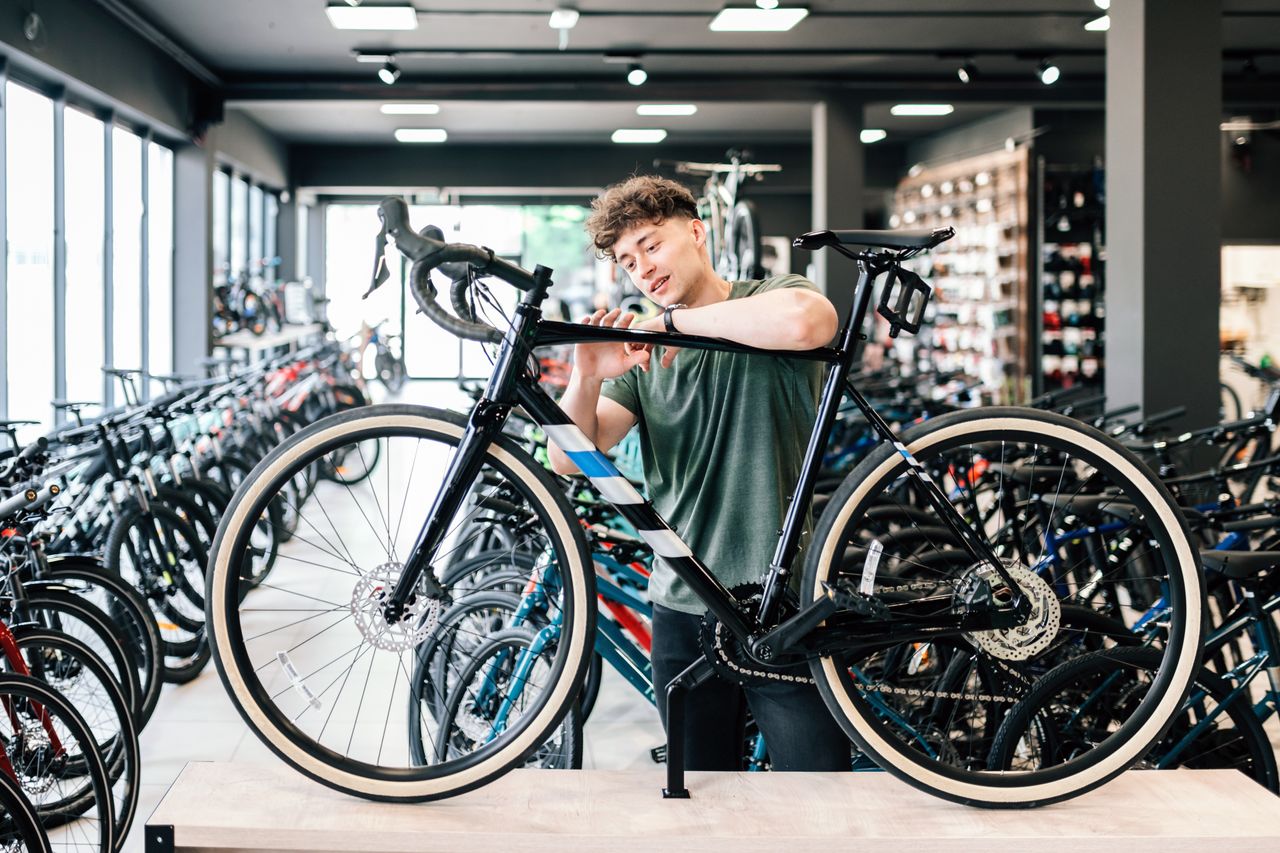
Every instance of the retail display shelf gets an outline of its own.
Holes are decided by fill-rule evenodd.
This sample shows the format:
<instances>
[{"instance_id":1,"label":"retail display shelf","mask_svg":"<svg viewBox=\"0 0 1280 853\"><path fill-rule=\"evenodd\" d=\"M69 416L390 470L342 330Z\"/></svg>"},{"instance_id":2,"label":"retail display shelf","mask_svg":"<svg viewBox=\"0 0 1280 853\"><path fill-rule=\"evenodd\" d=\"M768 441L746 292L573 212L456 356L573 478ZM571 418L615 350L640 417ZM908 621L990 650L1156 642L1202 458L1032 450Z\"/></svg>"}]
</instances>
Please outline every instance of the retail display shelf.
<instances>
[{"instance_id":1,"label":"retail display shelf","mask_svg":"<svg viewBox=\"0 0 1280 853\"><path fill-rule=\"evenodd\" d=\"M281 765L194 762L184 769L151 816L146 829L147 853L166 851L341 851L345 853L397 853L401 851L450 851L456 853L638 849L789 853L853 848L863 853L901 850L1078 853L1109 851L1176 853L1209 849L1272 852L1280 848L1280 800L1235 770L1129 771L1102 789L1064 803L1032 810L983 810L942 802L884 773L689 773L689 800L663 800L659 793L664 777L660 769L632 771L565 771L519 770L467 795L441 801L411 805L368 802L329 790Z\"/></svg>"},{"instance_id":2,"label":"retail display shelf","mask_svg":"<svg viewBox=\"0 0 1280 853\"><path fill-rule=\"evenodd\" d=\"M243 349L259 351L300 343L323 333L324 325L317 323L302 325L287 325L277 332L269 332L256 336L247 330L231 333L215 340L213 346L231 349Z\"/></svg>"}]
</instances>

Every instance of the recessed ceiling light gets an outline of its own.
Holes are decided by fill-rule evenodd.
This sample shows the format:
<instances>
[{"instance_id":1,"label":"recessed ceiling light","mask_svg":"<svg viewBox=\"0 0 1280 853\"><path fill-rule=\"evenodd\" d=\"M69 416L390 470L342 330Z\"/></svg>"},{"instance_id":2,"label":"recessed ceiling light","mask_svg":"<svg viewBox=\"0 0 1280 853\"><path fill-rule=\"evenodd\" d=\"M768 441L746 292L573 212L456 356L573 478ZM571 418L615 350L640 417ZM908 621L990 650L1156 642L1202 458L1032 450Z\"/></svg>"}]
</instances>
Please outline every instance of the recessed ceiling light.
<instances>
[{"instance_id":1,"label":"recessed ceiling light","mask_svg":"<svg viewBox=\"0 0 1280 853\"><path fill-rule=\"evenodd\" d=\"M757 8L725 8L710 22L709 27L713 32L788 32L809 14L806 8L767 9Z\"/></svg>"},{"instance_id":2,"label":"recessed ceiling light","mask_svg":"<svg viewBox=\"0 0 1280 853\"><path fill-rule=\"evenodd\" d=\"M887 132L883 129L874 129L868 128L860 131L860 141L865 144L872 144L887 138Z\"/></svg>"},{"instance_id":3,"label":"recessed ceiling light","mask_svg":"<svg viewBox=\"0 0 1280 853\"><path fill-rule=\"evenodd\" d=\"M393 59L392 55L388 54L357 53L356 60L359 63L378 64L382 64Z\"/></svg>"},{"instance_id":4,"label":"recessed ceiling light","mask_svg":"<svg viewBox=\"0 0 1280 853\"><path fill-rule=\"evenodd\" d=\"M667 131L663 129L619 129L614 131L611 138L614 143L627 144L651 144L663 141L667 135Z\"/></svg>"},{"instance_id":5,"label":"recessed ceiling light","mask_svg":"<svg viewBox=\"0 0 1280 853\"><path fill-rule=\"evenodd\" d=\"M1037 69L1037 75L1043 85L1052 85L1060 79L1061 73L1060 68L1046 59L1040 63Z\"/></svg>"},{"instance_id":6,"label":"recessed ceiling light","mask_svg":"<svg viewBox=\"0 0 1280 853\"><path fill-rule=\"evenodd\" d=\"M762 9L769 10L776 9L779 5L779 0L756 0L756 6Z\"/></svg>"},{"instance_id":7,"label":"recessed ceiling light","mask_svg":"<svg viewBox=\"0 0 1280 853\"><path fill-rule=\"evenodd\" d=\"M976 64L971 60L963 63L957 70L957 75L959 80L966 85L976 81L978 74L978 70Z\"/></svg>"},{"instance_id":8,"label":"recessed ceiling light","mask_svg":"<svg viewBox=\"0 0 1280 853\"><path fill-rule=\"evenodd\" d=\"M434 115L440 112L439 104L425 103L387 103L380 106L381 113L388 115Z\"/></svg>"},{"instance_id":9,"label":"recessed ceiling light","mask_svg":"<svg viewBox=\"0 0 1280 853\"><path fill-rule=\"evenodd\" d=\"M629 84L635 86L643 85L647 80L648 74L640 64L636 63L629 66L626 79Z\"/></svg>"},{"instance_id":10,"label":"recessed ceiling light","mask_svg":"<svg viewBox=\"0 0 1280 853\"><path fill-rule=\"evenodd\" d=\"M417 28L417 11L413 5L374 6L364 5L353 7L343 3L327 5L326 12L331 23L336 29L353 30L412 30Z\"/></svg>"},{"instance_id":11,"label":"recessed ceiling light","mask_svg":"<svg viewBox=\"0 0 1280 853\"><path fill-rule=\"evenodd\" d=\"M1095 5L1100 9L1104 11L1108 11L1111 4L1111 0L1094 0Z\"/></svg>"},{"instance_id":12,"label":"recessed ceiling light","mask_svg":"<svg viewBox=\"0 0 1280 853\"><path fill-rule=\"evenodd\" d=\"M691 104L642 104L637 106L636 111L637 115L646 116L686 116L696 114L698 106Z\"/></svg>"},{"instance_id":13,"label":"recessed ceiling light","mask_svg":"<svg viewBox=\"0 0 1280 853\"><path fill-rule=\"evenodd\" d=\"M397 141L404 143L444 143L447 139L447 130L439 128L401 128L395 130L395 137Z\"/></svg>"},{"instance_id":14,"label":"recessed ceiling light","mask_svg":"<svg viewBox=\"0 0 1280 853\"><path fill-rule=\"evenodd\" d=\"M951 114L954 110L953 104L898 104L891 107L891 114L895 116L943 116Z\"/></svg>"},{"instance_id":15,"label":"recessed ceiling light","mask_svg":"<svg viewBox=\"0 0 1280 853\"><path fill-rule=\"evenodd\" d=\"M1110 24L1110 20L1109 15L1104 15L1088 21L1084 24L1085 31L1098 32L1105 32L1109 30Z\"/></svg>"}]
</instances>

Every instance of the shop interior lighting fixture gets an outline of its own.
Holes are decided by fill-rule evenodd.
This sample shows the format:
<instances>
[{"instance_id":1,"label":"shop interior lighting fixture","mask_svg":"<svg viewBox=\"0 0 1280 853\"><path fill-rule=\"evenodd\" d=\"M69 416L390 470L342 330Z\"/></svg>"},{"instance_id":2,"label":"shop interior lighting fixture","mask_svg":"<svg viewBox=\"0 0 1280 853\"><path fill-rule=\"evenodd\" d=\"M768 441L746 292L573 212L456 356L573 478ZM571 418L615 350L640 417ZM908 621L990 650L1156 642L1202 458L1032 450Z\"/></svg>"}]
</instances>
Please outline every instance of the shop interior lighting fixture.
<instances>
[{"instance_id":1,"label":"shop interior lighting fixture","mask_svg":"<svg viewBox=\"0 0 1280 853\"><path fill-rule=\"evenodd\" d=\"M1110 26L1110 20L1109 15L1103 15L1088 21L1084 25L1084 30L1092 32L1105 32L1109 30Z\"/></svg>"},{"instance_id":2,"label":"shop interior lighting fixture","mask_svg":"<svg viewBox=\"0 0 1280 853\"><path fill-rule=\"evenodd\" d=\"M638 63L629 64L626 79L631 86L639 86L644 84L648 80L648 75L643 66Z\"/></svg>"},{"instance_id":3,"label":"shop interior lighting fixture","mask_svg":"<svg viewBox=\"0 0 1280 853\"><path fill-rule=\"evenodd\" d=\"M1060 79L1061 73L1060 68L1049 60L1045 59L1039 65L1037 69L1037 75L1041 83L1047 86L1052 85Z\"/></svg>"},{"instance_id":4,"label":"shop interior lighting fixture","mask_svg":"<svg viewBox=\"0 0 1280 853\"><path fill-rule=\"evenodd\" d=\"M552 11L549 20L549 26L557 31L559 40L558 48L562 51L568 49L569 37L569 31L575 27L581 14L575 9L566 7L558 7Z\"/></svg>"},{"instance_id":5,"label":"shop interior lighting fixture","mask_svg":"<svg viewBox=\"0 0 1280 853\"><path fill-rule=\"evenodd\" d=\"M976 64L971 60L966 60L957 70L957 75L959 80L965 84L969 84L975 81L978 75L978 70Z\"/></svg>"},{"instance_id":6,"label":"shop interior lighting fixture","mask_svg":"<svg viewBox=\"0 0 1280 853\"><path fill-rule=\"evenodd\" d=\"M887 132L883 129L866 128L860 131L860 142L864 144L872 144L881 141L887 137Z\"/></svg>"},{"instance_id":7,"label":"shop interior lighting fixture","mask_svg":"<svg viewBox=\"0 0 1280 853\"><path fill-rule=\"evenodd\" d=\"M1100 9L1104 11L1108 11L1111 5L1111 0L1094 0L1095 5Z\"/></svg>"},{"instance_id":8,"label":"shop interior lighting fixture","mask_svg":"<svg viewBox=\"0 0 1280 853\"><path fill-rule=\"evenodd\" d=\"M691 104L641 104L636 107L636 114L642 116L687 116L696 114L698 106Z\"/></svg>"},{"instance_id":9,"label":"shop interior lighting fixture","mask_svg":"<svg viewBox=\"0 0 1280 853\"><path fill-rule=\"evenodd\" d=\"M761 4L757 8L741 7L722 9L709 24L710 30L718 32L788 32L808 15L808 9L795 7L777 8L776 2L773 8L768 8Z\"/></svg>"},{"instance_id":10,"label":"shop interior lighting fixture","mask_svg":"<svg viewBox=\"0 0 1280 853\"><path fill-rule=\"evenodd\" d=\"M392 60L388 60L377 72L379 79L384 83L388 85L392 85L398 80L401 75L401 71L396 64Z\"/></svg>"},{"instance_id":11,"label":"shop interior lighting fixture","mask_svg":"<svg viewBox=\"0 0 1280 853\"><path fill-rule=\"evenodd\" d=\"M418 25L416 8L409 4L387 5L351 5L347 2L332 3L325 8L330 22L336 29L351 30L414 30Z\"/></svg>"},{"instance_id":12,"label":"shop interior lighting fixture","mask_svg":"<svg viewBox=\"0 0 1280 853\"><path fill-rule=\"evenodd\" d=\"M382 64L392 60L394 57L389 54L361 53L357 52L355 58L358 63L373 64Z\"/></svg>"},{"instance_id":13,"label":"shop interior lighting fixture","mask_svg":"<svg viewBox=\"0 0 1280 853\"><path fill-rule=\"evenodd\" d=\"M432 103L412 103L403 102L399 103L386 103L380 106L381 113L387 115L437 115L440 111L440 105Z\"/></svg>"},{"instance_id":14,"label":"shop interior lighting fixture","mask_svg":"<svg viewBox=\"0 0 1280 853\"><path fill-rule=\"evenodd\" d=\"M613 143L624 144L652 144L662 142L666 137L668 132L664 129L624 129L614 130L611 138Z\"/></svg>"},{"instance_id":15,"label":"shop interior lighting fixture","mask_svg":"<svg viewBox=\"0 0 1280 853\"><path fill-rule=\"evenodd\" d=\"M945 116L954 112L954 106L950 104L898 104L891 107L890 111L893 116Z\"/></svg>"},{"instance_id":16,"label":"shop interior lighting fixture","mask_svg":"<svg viewBox=\"0 0 1280 853\"><path fill-rule=\"evenodd\" d=\"M779 0L756 0L756 6L761 9L766 10L771 10L776 9L779 5Z\"/></svg>"},{"instance_id":17,"label":"shop interior lighting fixture","mask_svg":"<svg viewBox=\"0 0 1280 853\"><path fill-rule=\"evenodd\" d=\"M444 143L447 139L447 130L440 128L401 128L395 130L395 139L402 143Z\"/></svg>"}]
</instances>

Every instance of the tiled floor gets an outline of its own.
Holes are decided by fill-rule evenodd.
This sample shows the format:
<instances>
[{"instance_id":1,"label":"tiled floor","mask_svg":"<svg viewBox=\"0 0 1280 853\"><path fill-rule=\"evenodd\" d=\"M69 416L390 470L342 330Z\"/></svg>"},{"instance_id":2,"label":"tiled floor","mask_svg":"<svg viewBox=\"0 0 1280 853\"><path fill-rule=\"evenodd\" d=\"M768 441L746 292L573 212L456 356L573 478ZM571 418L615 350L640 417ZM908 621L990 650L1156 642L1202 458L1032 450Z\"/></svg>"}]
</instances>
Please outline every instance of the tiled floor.
<instances>
[{"instance_id":1,"label":"tiled floor","mask_svg":"<svg viewBox=\"0 0 1280 853\"><path fill-rule=\"evenodd\" d=\"M206 761L258 763L279 761L243 723L227 696L212 664L191 684L165 687L154 716L141 737L144 773L137 822L124 848L131 853L143 851L142 826L186 763L190 761ZM618 769L652 766L649 751L664 741L656 710L619 676L607 668L599 697L585 728L584 765L591 768ZM405 396L413 401L459 407L467 402L455 393L428 383L415 383L407 387ZM333 519L340 528L365 526L353 507L348 516Z\"/></svg>"}]
</instances>

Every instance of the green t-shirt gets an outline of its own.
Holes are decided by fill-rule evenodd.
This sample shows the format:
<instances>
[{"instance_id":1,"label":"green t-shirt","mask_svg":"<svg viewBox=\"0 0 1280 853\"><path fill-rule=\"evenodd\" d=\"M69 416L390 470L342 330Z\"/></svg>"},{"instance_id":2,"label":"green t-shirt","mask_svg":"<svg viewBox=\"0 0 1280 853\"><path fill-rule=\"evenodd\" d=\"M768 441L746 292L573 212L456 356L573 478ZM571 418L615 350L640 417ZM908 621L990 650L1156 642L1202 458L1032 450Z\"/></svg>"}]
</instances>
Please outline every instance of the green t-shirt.
<instances>
[{"instance_id":1,"label":"green t-shirt","mask_svg":"<svg viewBox=\"0 0 1280 853\"><path fill-rule=\"evenodd\" d=\"M709 568L728 587L761 580L773 556L790 491L795 485L816 415L823 365L814 361L681 349L670 368L659 367L662 347L656 347L647 374L636 368L604 384L602 394L636 414L647 489L654 506ZM706 607L660 558L654 566L649 590L652 601L680 612L703 613ZM730 300L784 288L817 289L801 275L786 275L763 280L732 282Z\"/></svg>"}]
</instances>

